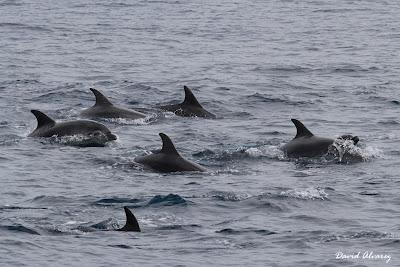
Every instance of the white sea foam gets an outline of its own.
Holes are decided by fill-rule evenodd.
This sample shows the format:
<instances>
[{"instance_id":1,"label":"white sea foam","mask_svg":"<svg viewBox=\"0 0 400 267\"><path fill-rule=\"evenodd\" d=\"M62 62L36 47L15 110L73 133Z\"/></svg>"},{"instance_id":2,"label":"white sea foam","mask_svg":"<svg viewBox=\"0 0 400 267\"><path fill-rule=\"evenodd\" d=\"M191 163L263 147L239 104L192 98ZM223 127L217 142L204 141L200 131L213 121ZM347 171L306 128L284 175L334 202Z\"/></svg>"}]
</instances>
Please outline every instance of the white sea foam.
<instances>
[{"instance_id":1,"label":"white sea foam","mask_svg":"<svg viewBox=\"0 0 400 267\"><path fill-rule=\"evenodd\" d=\"M328 194L322 188L318 188L310 187L311 188L301 189L293 189L285 191L283 191L279 194L282 196L307 200L318 200L316 199L323 200L328 199Z\"/></svg>"}]
</instances>

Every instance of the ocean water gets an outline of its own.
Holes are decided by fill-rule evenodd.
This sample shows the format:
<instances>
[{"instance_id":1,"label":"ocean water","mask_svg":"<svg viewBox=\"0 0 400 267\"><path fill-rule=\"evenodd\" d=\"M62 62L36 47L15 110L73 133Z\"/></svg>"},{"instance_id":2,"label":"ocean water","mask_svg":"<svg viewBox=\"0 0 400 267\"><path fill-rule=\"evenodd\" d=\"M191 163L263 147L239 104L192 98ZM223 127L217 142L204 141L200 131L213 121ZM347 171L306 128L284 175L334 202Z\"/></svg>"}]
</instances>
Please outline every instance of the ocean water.
<instances>
[{"instance_id":1,"label":"ocean water","mask_svg":"<svg viewBox=\"0 0 400 267\"><path fill-rule=\"evenodd\" d=\"M1 0L0 5L0 178L0 266L400 266L400 178L400 118L400 3L396 1L354 0L327 1L323 0L161 1L35 1ZM94 99L89 87L100 89L115 105L144 111L148 116L141 120L102 120L119 138L103 147L81 147L27 137L37 124L29 109L40 109L59 121L78 119L80 111L93 105ZM294 160L286 158L279 148L294 137L295 131L290 118L300 119L314 134L333 138L347 133L360 137L359 146L350 148L353 156L349 158ZM160 132L168 133L183 156L206 167L207 173L160 174L135 164L133 158L161 148ZM157 104L182 100L184 84L189 86L206 109L217 115L218 119L184 118L156 109ZM123 206L130 206L142 227L142 233L125 233L112 231L124 224ZM390 260L362 258L365 252L375 255L390 255ZM350 255L360 252L360 259L336 259L339 252Z\"/></svg>"}]
</instances>

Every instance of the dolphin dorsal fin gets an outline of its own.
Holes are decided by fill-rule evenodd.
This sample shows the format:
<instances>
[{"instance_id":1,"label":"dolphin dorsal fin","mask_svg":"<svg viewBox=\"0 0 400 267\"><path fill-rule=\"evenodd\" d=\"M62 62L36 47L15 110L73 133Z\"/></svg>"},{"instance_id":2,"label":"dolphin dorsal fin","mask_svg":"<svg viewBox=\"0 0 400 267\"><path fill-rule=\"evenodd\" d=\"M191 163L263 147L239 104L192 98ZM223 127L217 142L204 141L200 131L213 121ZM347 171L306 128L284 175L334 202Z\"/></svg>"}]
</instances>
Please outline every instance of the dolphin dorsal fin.
<instances>
[{"instance_id":1,"label":"dolphin dorsal fin","mask_svg":"<svg viewBox=\"0 0 400 267\"><path fill-rule=\"evenodd\" d=\"M202 108L201 104L198 101L190 89L186 86L184 86L185 96L185 98L182 104L187 105L196 106Z\"/></svg>"},{"instance_id":2,"label":"dolphin dorsal fin","mask_svg":"<svg viewBox=\"0 0 400 267\"><path fill-rule=\"evenodd\" d=\"M51 127L55 125L56 123L56 122L45 114L40 111L36 110L31 110L31 111L35 116L37 120L37 129L46 126Z\"/></svg>"},{"instance_id":3,"label":"dolphin dorsal fin","mask_svg":"<svg viewBox=\"0 0 400 267\"><path fill-rule=\"evenodd\" d=\"M295 125L297 130L297 134L296 134L295 138L304 137L310 137L314 136L300 121L295 119L291 119L291 120L294 124Z\"/></svg>"},{"instance_id":4,"label":"dolphin dorsal fin","mask_svg":"<svg viewBox=\"0 0 400 267\"><path fill-rule=\"evenodd\" d=\"M126 222L125 226L120 229L117 230L121 231L126 231L137 232L141 232L138 222L136 218L130 210L125 206L124 208L126 216Z\"/></svg>"},{"instance_id":5,"label":"dolphin dorsal fin","mask_svg":"<svg viewBox=\"0 0 400 267\"><path fill-rule=\"evenodd\" d=\"M161 138L163 143L162 148L160 152L160 153L171 154L179 155L179 154L176 149L170 138L165 134L163 133L159 133L159 134Z\"/></svg>"},{"instance_id":6,"label":"dolphin dorsal fin","mask_svg":"<svg viewBox=\"0 0 400 267\"><path fill-rule=\"evenodd\" d=\"M90 89L93 93L95 95L96 101L95 106L112 106L113 104L101 93L97 90L93 88L90 88Z\"/></svg>"}]
</instances>

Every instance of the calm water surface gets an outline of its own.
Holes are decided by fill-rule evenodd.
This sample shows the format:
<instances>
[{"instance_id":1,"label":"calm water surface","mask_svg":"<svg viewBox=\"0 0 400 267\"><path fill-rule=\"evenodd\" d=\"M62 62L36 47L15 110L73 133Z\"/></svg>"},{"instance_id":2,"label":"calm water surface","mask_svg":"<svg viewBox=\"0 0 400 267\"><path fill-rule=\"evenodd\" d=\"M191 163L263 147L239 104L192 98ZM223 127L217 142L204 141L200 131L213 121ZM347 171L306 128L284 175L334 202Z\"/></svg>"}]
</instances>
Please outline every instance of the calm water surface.
<instances>
[{"instance_id":1,"label":"calm water surface","mask_svg":"<svg viewBox=\"0 0 400 267\"><path fill-rule=\"evenodd\" d=\"M321 0L231 1L23 1L1 0L0 5L0 168L0 262L2 266L363 266L400 266L399 171L400 107L400 4L396 1L325 1ZM120 138L104 147L82 148L26 137L37 125L29 109L40 109L59 121L77 119L81 110L95 103L89 87L100 89L117 105L144 111L149 117L136 121L118 120L102 121ZM360 142L356 152L361 160L341 162L321 159L295 161L286 158L278 148L296 135L290 118L301 119L315 134L333 138L346 133L359 135ZM184 157L206 166L208 173L159 174L134 164L133 158L161 147L158 132L169 134ZM169 103L183 99L183 84L191 87L205 108L218 115L218 119L183 118L154 108L158 103ZM141 224L143 233L125 233L109 231L124 224L124 205L131 207ZM355 254L358 250L391 255L391 260L338 260L335 253Z\"/></svg>"}]
</instances>

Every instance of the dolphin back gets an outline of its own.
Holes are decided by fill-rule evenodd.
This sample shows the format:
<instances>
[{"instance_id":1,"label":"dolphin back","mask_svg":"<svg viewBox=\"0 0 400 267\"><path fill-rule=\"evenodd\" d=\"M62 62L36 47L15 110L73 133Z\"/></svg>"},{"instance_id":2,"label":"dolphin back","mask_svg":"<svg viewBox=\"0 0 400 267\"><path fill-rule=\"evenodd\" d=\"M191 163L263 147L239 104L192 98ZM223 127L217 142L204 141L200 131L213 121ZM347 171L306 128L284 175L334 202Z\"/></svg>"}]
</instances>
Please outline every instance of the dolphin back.
<instances>
[{"instance_id":1,"label":"dolphin back","mask_svg":"<svg viewBox=\"0 0 400 267\"><path fill-rule=\"evenodd\" d=\"M133 110L122 108L116 107L110 102L106 96L105 96L99 91L93 88L89 88L95 96L96 100L95 105L89 108L82 111L81 114L83 117L90 118L120 118L135 119L144 118L147 116L144 114Z\"/></svg>"},{"instance_id":2,"label":"dolphin back","mask_svg":"<svg viewBox=\"0 0 400 267\"><path fill-rule=\"evenodd\" d=\"M192 92L187 86L184 86L185 97L183 102L179 104L174 104L170 105L160 106L160 108L169 111L174 112L176 115L184 117L198 117L214 119L216 118L216 116L210 112L204 109Z\"/></svg>"},{"instance_id":3,"label":"dolphin back","mask_svg":"<svg viewBox=\"0 0 400 267\"><path fill-rule=\"evenodd\" d=\"M295 137L288 143L283 146L282 149L288 157L313 157L322 156L328 152L329 147L333 144L334 140L332 139L315 136L312 132L305 127L303 123L296 119L291 119L296 128L297 132Z\"/></svg>"},{"instance_id":4,"label":"dolphin back","mask_svg":"<svg viewBox=\"0 0 400 267\"><path fill-rule=\"evenodd\" d=\"M199 165L195 163L189 161L180 156L170 138L164 133L159 133L163 143L162 149L158 152L148 155L136 157L134 160L136 162L147 166L158 171L163 172L168 172L191 171L205 171L205 169Z\"/></svg>"}]
</instances>

